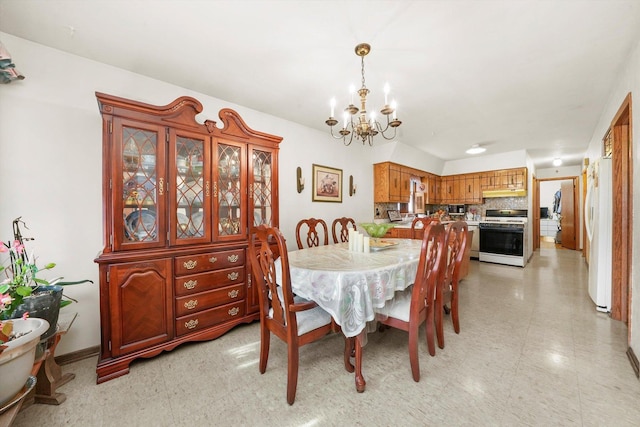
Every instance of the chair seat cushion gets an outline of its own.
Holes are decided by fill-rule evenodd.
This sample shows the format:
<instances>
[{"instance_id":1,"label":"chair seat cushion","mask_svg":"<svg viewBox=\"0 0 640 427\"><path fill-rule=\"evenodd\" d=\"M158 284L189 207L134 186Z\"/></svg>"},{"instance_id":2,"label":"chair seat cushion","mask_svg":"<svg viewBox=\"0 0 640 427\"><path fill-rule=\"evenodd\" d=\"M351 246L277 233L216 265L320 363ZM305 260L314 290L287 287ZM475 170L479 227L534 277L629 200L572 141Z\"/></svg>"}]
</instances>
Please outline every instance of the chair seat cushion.
<instances>
[{"instance_id":1,"label":"chair seat cushion","mask_svg":"<svg viewBox=\"0 0 640 427\"><path fill-rule=\"evenodd\" d=\"M298 337L313 330L331 323L331 315L320 307L315 307L311 309L296 313L298 330ZM294 303L304 303L310 301L298 296L294 296ZM273 309L271 308L268 316L273 317ZM279 286L278 293L281 297L282 291Z\"/></svg>"},{"instance_id":2,"label":"chair seat cushion","mask_svg":"<svg viewBox=\"0 0 640 427\"><path fill-rule=\"evenodd\" d=\"M384 307L375 310L377 313L387 317L391 317L405 322L409 322L410 316L410 311L412 292L412 286L403 291L399 291L394 294L394 298L386 303Z\"/></svg>"}]
</instances>

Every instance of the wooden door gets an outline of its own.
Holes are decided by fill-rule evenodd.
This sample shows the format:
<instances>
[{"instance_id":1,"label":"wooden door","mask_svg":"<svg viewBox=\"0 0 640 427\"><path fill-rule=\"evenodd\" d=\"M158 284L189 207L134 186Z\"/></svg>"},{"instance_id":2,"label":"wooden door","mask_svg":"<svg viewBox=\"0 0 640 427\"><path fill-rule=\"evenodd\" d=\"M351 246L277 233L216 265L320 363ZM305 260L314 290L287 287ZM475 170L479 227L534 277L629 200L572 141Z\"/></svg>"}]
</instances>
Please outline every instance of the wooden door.
<instances>
[{"instance_id":1,"label":"wooden door","mask_svg":"<svg viewBox=\"0 0 640 427\"><path fill-rule=\"evenodd\" d=\"M577 178L573 178L572 180L562 181L561 186L561 226L562 232L561 243L564 248L575 250L576 248L576 220L575 220L577 212L576 201L575 188L577 188Z\"/></svg>"}]
</instances>

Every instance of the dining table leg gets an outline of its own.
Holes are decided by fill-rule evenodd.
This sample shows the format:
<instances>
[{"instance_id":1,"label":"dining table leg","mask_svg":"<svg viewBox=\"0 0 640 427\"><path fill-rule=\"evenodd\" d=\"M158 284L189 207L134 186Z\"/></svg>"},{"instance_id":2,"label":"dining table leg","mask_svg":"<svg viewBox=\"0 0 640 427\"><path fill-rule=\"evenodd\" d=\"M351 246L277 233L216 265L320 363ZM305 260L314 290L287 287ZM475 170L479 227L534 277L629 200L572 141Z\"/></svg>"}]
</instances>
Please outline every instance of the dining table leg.
<instances>
[{"instance_id":1,"label":"dining table leg","mask_svg":"<svg viewBox=\"0 0 640 427\"><path fill-rule=\"evenodd\" d=\"M361 393L365 391L366 382L362 374L362 350L363 352L362 339L367 338L362 335L366 334L366 330L358 335L355 340L355 383L357 392Z\"/></svg>"}]
</instances>

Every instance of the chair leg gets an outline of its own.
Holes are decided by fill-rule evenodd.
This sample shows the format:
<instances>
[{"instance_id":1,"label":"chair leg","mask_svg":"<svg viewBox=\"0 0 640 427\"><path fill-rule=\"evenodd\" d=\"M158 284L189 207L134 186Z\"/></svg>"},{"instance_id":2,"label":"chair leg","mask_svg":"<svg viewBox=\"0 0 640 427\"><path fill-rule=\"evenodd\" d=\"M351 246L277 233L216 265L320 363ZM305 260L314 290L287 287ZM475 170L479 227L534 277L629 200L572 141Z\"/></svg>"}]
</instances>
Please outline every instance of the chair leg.
<instances>
[{"instance_id":1,"label":"chair leg","mask_svg":"<svg viewBox=\"0 0 640 427\"><path fill-rule=\"evenodd\" d=\"M426 322L426 336L429 354L434 357L436 353L435 346L435 339L434 334L435 336L434 314L433 305L431 304L427 309L426 319L425 324Z\"/></svg>"},{"instance_id":2,"label":"chair leg","mask_svg":"<svg viewBox=\"0 0 640 427\"><path fill-rule=\"evenodd\" d=\"M350 359L353 355L355 347L354 337L349 338L345 337L344 361L346 371L353 374L355 367L351 364Z\"/></svg>"},{"instance_id":3,"label":"chair leg","mask_svg":"<svg viewBox=\"0 0 640 427\"><path fill-rule=\"evenodd\" d=\"M264 374L266 370L268 360L270 345L270 332L268 328L261 325L261 336L260 355L259 370L261 374Z\"/></svg>"},{"instance_id":4,"label":"chair leg","mask_svg":"<svg viewBox=\"0 0 640 427\"><path fill-rule=\"evenodd\" d=\"M289 343L288 348L288 367L287 390L287 401L289 405L293 405L295 398L296 393L298 376L299 356L299 352L298 343L297 342L293 343Z\"/></svg>"},{"instance_id":5,"label":"chair leg","mask_svg":"<svg viewBox=\"0 0 640 427\"><path fill-rule=\"evenodd\" d=\"M433 311L435 311L435 323L437 339L439 348L443 349L444 347L443 315L443 310L439 309L443 306L443 293L441 287L436 293L436 302L435 307L439 308Z\"/></svg>"},{"instance_id":6,"label":"chair leg","mask_svg":"<svg viewBox=\"0 0 640 427\"><path fill-rule=\"evenodd\" d=\"M457 284L455 284L453 288L452 295L451 308L452 316L452 320L455 333L459 334L460 330L459 320L458 303L458 293Z\"/></svg>"},{"instance_id":7,"label":"chair leg","mask_svg":"<svg viewBox=\"0 0 640 427\"><path fill-rule=\"evenodd\" d=\"M409 353L411 369L413 378L415 382L419 382L420 378L419 356L418 353L418 326L414 324L409 329Z\"/></svg>"}]
</instances>

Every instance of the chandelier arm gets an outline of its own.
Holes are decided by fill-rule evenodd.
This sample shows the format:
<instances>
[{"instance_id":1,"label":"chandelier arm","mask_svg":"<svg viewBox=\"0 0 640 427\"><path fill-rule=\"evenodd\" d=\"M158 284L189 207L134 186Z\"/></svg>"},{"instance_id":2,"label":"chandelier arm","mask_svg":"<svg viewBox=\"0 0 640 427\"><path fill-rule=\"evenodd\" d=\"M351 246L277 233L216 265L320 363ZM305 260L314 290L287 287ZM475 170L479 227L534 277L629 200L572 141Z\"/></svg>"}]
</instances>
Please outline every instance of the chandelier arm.
<instances>
[{"instance_id":1,"label":"chandelier arm","mask_svg":"<svg viewBox=\"0 0 640 427\"><path fill-rule=\"evenodd\" d=\"M343 139L344 141L344 136L341 135L337 136L333 134L333 126L330 127L330 132L331 136L335 139Z\"/></svg>"}]
</instances>

